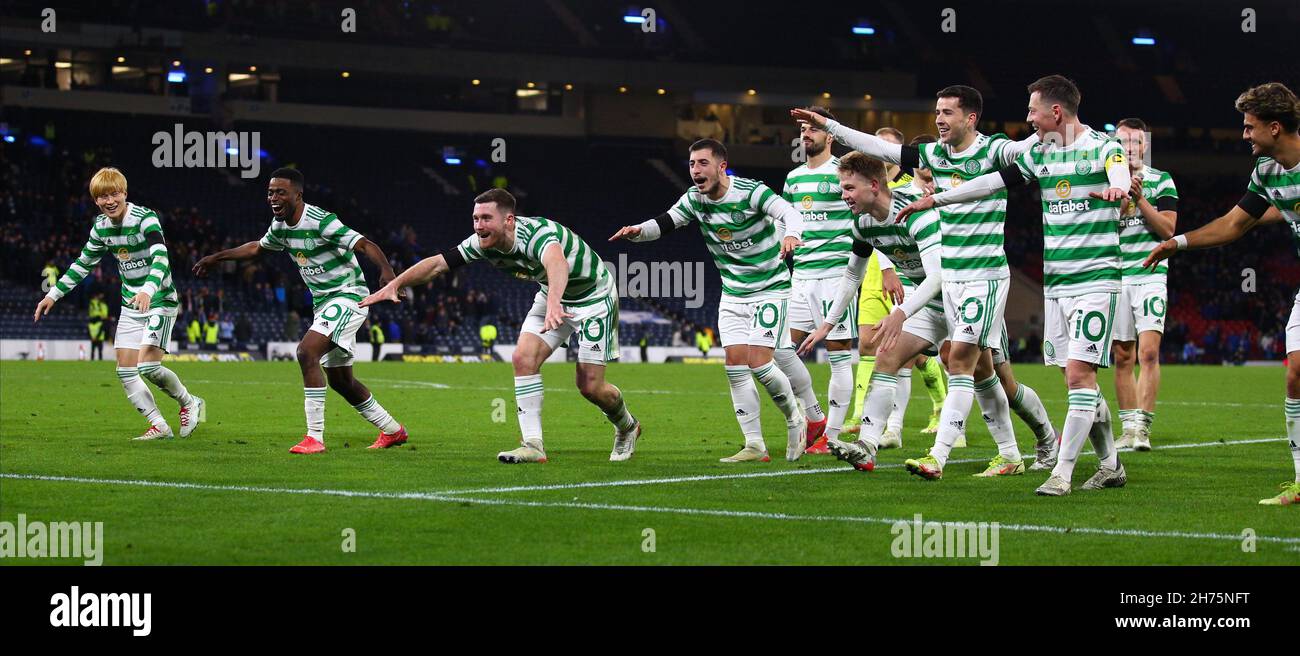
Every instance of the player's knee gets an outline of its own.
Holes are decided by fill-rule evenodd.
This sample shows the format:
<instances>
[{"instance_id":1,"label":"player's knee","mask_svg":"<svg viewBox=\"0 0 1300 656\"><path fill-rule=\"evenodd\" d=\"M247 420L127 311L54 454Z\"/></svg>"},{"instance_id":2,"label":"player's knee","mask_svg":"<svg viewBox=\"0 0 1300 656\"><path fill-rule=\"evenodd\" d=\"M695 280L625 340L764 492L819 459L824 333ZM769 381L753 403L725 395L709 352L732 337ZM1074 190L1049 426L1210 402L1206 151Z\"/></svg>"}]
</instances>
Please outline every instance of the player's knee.
<instances>
[{"instance_id":1,"label":"player's knee","mask_svg":"<svg viewBox=\"0 0 1300 656\"><path fill-rule=\"evenodd\" d=\"M1158 366L1159 362L1159 352L1158 348L1152 347L1144 347L1139 349L1137 356L1138 363L1143 367L1149 367Z\"/></svg>"},{"instance_id":2,"label":"player's knee","mask_svg":"<svg viewBox=\"0 0 1300 656\"><path fill-rule=\"evenodd\" d=\"M303 344L299 344L297 348L296 355L297 361L303 366L318 365L322 354L314 352L314 350Z\"/></svg>"},{"instance_id":3,"label":"player's knee","mask_svg":"<svg viewBox=\"0 0 1300 656\"><path fill-rule=\"evenodd\" d=\"M512 355L512 365L515 371L516 375L531 375L535 373L537 369L536 358L533 354L527 352L523 349L517 348Z\"/></svg>"}]
</instances>

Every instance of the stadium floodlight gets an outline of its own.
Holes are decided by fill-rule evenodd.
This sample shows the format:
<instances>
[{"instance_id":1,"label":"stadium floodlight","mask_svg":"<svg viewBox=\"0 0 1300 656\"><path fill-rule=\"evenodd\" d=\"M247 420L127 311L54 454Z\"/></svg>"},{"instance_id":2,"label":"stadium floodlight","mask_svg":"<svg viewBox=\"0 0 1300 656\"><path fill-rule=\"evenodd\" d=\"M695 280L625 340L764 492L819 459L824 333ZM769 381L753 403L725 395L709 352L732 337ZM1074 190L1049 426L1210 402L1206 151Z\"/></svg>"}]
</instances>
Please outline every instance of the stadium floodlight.
<instances>
[{"instance_id":1,"label":"stadium floodlight","mask_svg":"<svg viewBox=\"0 0 1300 656\"><path fill-rule=\"evenodd\" d=\"M1155 45L1156 41L1153 37L1132 37L1132 45L1151 46Z\"/></svg>"},{"instance_id":2,"label":"stadium floodlight","mask_svg":"<svg viewBox=\"0 0 1300 656\"><path fill-rule=\"evenodd\" d=\"M629 14L623 16L623 22L630 24L643 24L647 20L643 16L639 14L633 15Z\"/></svg>"},{"instance_id":3,"label":"stadium floodlight","mask_svg":"<svg viewBox=\"0 0 1300 656\"><path fill-rule=\"evenodd\" d=\"M1108 132L1113 132L1117 129L1116 128L1115 124L1110 123L1106 123L1105 125L1104 123L1104 129Z\"/></svg>"},{"instance_id":4,"label":"stadium floodlight","mask_svg":"<svg viewBox=\"0 0 1300 656\"><path fill-rule=\"evenodd\" d=\"M230 146L225 149L226 154L231 155L238 155L239 151L237 147Z\"/></svg>"},{"instance_id":5,"label":"stadium floodlight","mask_svg":"<svg viewBox=\"0 0 1300 656\"><path fill-rule=\"evenodd\" d=\"M33 135L28 139L32 145L39 146L44 146L48 145L48 141L39 136Z\"/></svg>"},{"instance_id":6,"label":"stadium floodlight","mask_svg":"<svg viewBox=\"0 0 1300 656\"><path fill-rule=\"evenodd\" d=\"M174 70L167 73L167 81L170 83L185 83L187 76L184 70Z\"/></svg>"},{"instance_id":7,"label":"stadium floodlight","mask_svg":"<svg viewBox=\"0 0 1300 656\"><path fill-rule=\"evenodd\" d=\"M461 165L462 161L460 158L447 156L448 157L444 157L444 162L449 165L453 165L456 166Z\"/></svg>"},{"instance_id":8,"label":"stadium floodlight","mask_svg":"<svg viewBox=\"0 0 1300 656\"><path fill-rule=\"evenodd\" d=\"M14 143L16 138L12 135L5 135L3 140L7 143Z\"/></svg>"},{"instance_id":9,"label":"stadium floodlight","mask_svg":"<svg viewBox=\"0 0 1300 656\"><path fill-rule=\"evenodd\" d=\"M868 26L862 26L861 25L852 27L852 34L860 36L869 36L875 34L875 28Z\"/></svg>"}]
</instances>

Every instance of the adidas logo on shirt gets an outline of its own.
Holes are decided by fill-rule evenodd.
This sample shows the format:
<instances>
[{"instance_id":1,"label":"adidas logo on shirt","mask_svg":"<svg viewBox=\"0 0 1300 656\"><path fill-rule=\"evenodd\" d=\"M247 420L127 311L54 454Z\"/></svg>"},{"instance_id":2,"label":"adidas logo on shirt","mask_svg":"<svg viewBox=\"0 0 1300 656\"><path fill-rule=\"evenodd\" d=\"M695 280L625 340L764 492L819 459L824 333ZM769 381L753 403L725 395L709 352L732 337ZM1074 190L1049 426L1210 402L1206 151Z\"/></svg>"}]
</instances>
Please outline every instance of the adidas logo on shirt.
<instances>
[{"instance_id":1,"label":"adidas logo on shirt","mask_svg":"<svg viewBox=\"0 0 1300 656\"><path fill-rule=\"evenodd\" d=\"M764 335L765 338L774 338L774 335L772 331L768 330Z\"/></svg>"},{"instance_id":2,"label":"adidas logo on shirt","mask_svg":"<svg viewBox=\"0 0 1300 656\"><path fill-rule=\"evenodd\" d=\"M964 334L971 335L975 335L971 326L967 325L962 332Z\"/></svg>"},{"instance_id":3,"label":"adidas logo on shirt","mask_svg":"<svg viewBox=\"0 0 1300 656\"><path fill-rule=\"evenodd\" d=\"M1089 353L1094 353L1094 354L1098 352L1098 350L1094 344L1090 344L1087 349L1088 354Z\"/></svg>"},{"instance_id":4,"label":"adidas logo on shirt","mask_svg":"<svg viewBox=\"0 0 1300 656\"><path fill-rule=\"evenodd\" d=\"M590 350L598 352L602 350L598 344L593 344Z\"/></svg>"}]
</instances>

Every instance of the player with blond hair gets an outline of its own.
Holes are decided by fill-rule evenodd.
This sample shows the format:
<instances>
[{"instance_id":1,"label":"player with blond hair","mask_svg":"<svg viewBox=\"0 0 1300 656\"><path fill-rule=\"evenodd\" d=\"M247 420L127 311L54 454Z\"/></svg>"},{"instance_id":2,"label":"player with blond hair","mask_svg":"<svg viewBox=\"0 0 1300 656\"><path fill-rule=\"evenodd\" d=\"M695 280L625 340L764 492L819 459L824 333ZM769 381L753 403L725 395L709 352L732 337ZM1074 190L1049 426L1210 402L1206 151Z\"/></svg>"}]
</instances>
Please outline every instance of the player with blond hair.
<instances>
[{"instance_id":1,"label":"player with blond hair","mask_svg":"<svg viewBox=\"0 0 1300 656\"><path fill-rule=\"evenodd\" d=\"M79 256L39 303L35 311L34 322L46 315L57 301L90 275L105 254L110 253L116 258L121 282L121 311L114 341L117 359L117 375L129 400L150 423L150 428L134 440L171 439L175 434L158 409L152 393L142 378L150 381L179 404L179 434L187 438L207 416L204 399L191 394L175 373L161 364L178 312L178 296L172 280L168 253L160 220L154 211L127 201L128 184L125 176L116 167L101 168L92 178L89 185L90 195L101 212L93 221L88 239Z\"/></svg>"}]
</instances>

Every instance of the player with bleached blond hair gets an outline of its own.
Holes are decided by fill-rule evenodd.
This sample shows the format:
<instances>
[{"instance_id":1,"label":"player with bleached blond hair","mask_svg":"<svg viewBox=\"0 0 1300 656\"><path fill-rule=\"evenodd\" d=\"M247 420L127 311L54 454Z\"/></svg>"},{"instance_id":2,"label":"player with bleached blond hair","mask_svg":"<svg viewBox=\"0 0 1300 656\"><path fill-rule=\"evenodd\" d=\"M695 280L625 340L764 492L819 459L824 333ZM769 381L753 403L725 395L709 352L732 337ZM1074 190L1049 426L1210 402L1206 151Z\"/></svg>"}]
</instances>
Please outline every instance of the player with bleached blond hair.
<instances>
[{"instance_id":1,"label":"player with bleached blond hair","mask_svg":"<svg viewBox=\"0 0 1300 656\"><path fill-rule=\"evenodd\" d=\"M101 212L93 221L88 239L79 256L39 303L34 313L34 322L47 315L55 303L91 274L106 252L116 257L121 283L121 312L114 341L117 359L117 375L130 402L150 423L150 428L134 440L172 439L174 433L156 405L153 394L141 378L148 380L180 404L178 429L181 437L188 437L206 417L206 405L203 399L191 394L175 373L161 364L178 312L178 299L171 275L168 253L159 217L150 209L127 201L127 179L117 168L108 167L98 170L89 183L90 194Z\"/></svg>"}]
</instances>

